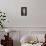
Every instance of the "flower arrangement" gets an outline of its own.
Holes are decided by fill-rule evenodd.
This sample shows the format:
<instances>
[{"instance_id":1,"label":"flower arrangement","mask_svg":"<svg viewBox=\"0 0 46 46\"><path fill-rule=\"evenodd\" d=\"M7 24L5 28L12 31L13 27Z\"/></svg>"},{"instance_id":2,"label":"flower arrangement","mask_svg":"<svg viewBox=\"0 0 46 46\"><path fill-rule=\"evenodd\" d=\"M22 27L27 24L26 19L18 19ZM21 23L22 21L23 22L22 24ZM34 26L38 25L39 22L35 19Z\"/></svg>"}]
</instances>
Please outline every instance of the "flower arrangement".
<instances>
[{"instance_id":1,"label":"flower arrangement","mask_svg":"<svg viewBox=\"0 0 46 46\"><path fill-rule=\"evenodd\" d=\"M0 27L3 28L4 27L4 23L6 19L6 16L4 12L0 11Z\"/></svg>"}]
</instances>

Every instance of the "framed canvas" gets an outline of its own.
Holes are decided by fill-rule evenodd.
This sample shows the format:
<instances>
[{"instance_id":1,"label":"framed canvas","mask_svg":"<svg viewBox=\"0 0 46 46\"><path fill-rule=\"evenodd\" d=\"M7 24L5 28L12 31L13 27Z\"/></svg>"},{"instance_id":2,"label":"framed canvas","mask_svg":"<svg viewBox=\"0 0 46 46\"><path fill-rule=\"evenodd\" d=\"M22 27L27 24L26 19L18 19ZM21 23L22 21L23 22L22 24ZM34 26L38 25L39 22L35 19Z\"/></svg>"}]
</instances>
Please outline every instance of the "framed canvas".
<instances>
[{"instance_id":1,"label":"framed canvas","mask_svg":"<svg viewBox=\"0 0 46 46\"><path fill-rule=\"evenodd\" d=\"M21 16L27 16L27 7L21 7Z\"/></svg>"}]
</instances>

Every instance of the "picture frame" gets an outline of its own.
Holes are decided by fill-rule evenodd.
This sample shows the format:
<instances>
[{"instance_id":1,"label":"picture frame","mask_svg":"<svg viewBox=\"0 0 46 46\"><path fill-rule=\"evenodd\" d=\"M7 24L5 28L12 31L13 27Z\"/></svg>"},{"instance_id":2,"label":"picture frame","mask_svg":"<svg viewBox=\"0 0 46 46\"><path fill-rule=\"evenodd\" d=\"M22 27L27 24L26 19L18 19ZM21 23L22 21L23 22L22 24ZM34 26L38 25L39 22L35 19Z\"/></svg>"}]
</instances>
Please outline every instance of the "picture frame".
<instances>
[{"instance_id":1,"label":"picture frame","mask_svg":"<svg viewBox=\"0 0 46 46\"><path fill-rule=\"evenodd\" d=\"M21 16L27 16L27 7L21 7Z\"/></svg>"}]
</instances>

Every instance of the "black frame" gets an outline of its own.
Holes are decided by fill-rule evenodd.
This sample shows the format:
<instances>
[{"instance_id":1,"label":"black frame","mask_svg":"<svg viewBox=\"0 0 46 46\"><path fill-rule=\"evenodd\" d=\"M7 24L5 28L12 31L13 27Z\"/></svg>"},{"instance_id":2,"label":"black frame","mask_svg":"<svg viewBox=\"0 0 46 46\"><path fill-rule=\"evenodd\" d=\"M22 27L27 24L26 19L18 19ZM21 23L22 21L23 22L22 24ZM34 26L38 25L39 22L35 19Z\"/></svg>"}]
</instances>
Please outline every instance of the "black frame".
<instances>
[{"instance_id":1,"label":"black frame","mask_svg":"<svg viewBox=\"0 0 46 46\"><path fill-rule=\"evenodd\" d=\"M21 7L21 16L27 16L27 7Z\"/></svg>"}]
</instances>

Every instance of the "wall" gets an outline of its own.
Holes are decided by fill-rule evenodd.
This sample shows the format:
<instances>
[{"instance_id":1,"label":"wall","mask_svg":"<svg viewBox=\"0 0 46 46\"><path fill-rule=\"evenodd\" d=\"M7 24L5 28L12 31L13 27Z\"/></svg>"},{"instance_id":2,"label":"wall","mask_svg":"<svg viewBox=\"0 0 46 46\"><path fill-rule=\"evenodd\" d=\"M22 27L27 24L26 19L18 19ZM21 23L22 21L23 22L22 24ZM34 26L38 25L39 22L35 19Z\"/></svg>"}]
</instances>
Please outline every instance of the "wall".
<instances>
[{"instance_id":1,"label":"wall","mask_svg":"<svg viewBox=\"0 0 46 46\"><path fill-rule=\"evenodd\" d=\"M0 9L5 12L6 12L7 17L8 21L6 25L6 27L46 27L46 7L45 3L46 5L46 0L0 0ZM24 7L22 6L27 7L28 12L27 10L27 16L21 16L21 7Z\"/></svg>"}]
</instances>

